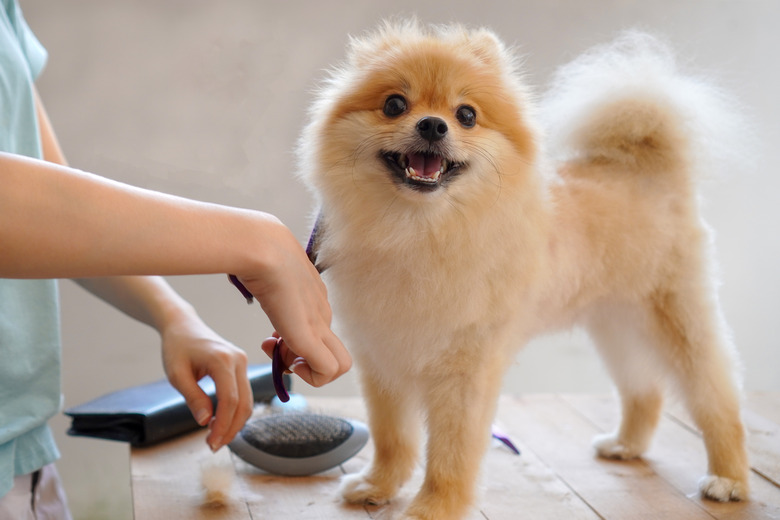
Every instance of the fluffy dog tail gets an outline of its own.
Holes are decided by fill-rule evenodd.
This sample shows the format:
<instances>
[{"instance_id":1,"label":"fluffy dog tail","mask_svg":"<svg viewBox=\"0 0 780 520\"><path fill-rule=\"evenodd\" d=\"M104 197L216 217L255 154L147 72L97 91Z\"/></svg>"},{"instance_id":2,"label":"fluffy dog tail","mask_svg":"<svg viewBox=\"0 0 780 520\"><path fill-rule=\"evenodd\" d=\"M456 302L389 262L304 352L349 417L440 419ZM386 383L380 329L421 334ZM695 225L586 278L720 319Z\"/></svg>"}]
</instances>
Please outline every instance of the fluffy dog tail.
<instances>
[{"instance_id":1,"label":"fluffy dog tail","mask_svg":"<svg viewBox=\"0 0 780 520\"><path fill-rule=\"evenodd\" d=\"M744 125L734 102L712 83L704 79L682 74L679 70L673 53L666 44L645 33L633 31L623 34L611 44L595 48L557 71L552 88L543 100L540 114L546 125L550 157L557 159L575 159L613 163L626 168L640 168L646 171L669 170L682 166L698 175L710 175L725 166L744 161L748 140Z\"/></svg>"}]
</instances>

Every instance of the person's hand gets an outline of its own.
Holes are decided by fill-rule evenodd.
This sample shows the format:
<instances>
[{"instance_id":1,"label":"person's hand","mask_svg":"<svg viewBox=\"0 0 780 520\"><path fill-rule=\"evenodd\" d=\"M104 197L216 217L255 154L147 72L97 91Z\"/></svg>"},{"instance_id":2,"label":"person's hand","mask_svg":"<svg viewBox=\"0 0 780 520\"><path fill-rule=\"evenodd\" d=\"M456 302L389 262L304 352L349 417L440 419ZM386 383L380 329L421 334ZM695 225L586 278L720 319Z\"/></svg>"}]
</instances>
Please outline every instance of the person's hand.
<instances>
[{"instance_id":1,"label":"person's hand","mask_svg":"<svg viewBox=\"0 0 780 520\"><path fill-rule=\"evenodd\" d=\"M351 366L351 357L339 339L330 329L332 314L325 285L303 249L288 229L278 221L273 221L268 232L274 247L268 254L264 272L251 275L236 273L240 281L257 299L277 332L284 340L282 351L283 359L291 371L313 386L318 387L330 382L345 373ZM270 339L263 342L263 350L270 356L274 347Z\"/></svg>"},{"instance_id":2,"label":"person's hand","mask_svg":"<svg viewBox=\"0 0 780 520\"><path fill-rule=\"evenodd\" d=\"M163 364L170 383L183 395L193 416L201 426L209 426L210 431L206 440L213 452L232 440L252 414L253 396L247 374L247 357L244 351L234 346L219 336L196 317L188 317L168 325L162 332L162 344ZM196 382L207 375L212 378L216 388L217 404L216 415L209 398Z\"/></svg>"}]
</instances>

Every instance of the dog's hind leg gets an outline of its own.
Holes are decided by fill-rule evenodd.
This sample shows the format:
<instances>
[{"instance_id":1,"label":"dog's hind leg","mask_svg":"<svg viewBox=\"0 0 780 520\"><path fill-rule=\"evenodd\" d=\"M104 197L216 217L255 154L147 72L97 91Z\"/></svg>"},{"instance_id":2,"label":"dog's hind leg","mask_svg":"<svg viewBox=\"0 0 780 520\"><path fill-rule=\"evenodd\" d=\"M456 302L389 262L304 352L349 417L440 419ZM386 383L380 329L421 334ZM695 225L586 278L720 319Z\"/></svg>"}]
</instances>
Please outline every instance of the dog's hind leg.
<instances>
[{"instance_id":1,"label":"dog's hind leg","mask_svg":"<svg viewBox=\"0 0 780 520\"><path fill-rule=\"evenodd\" d=\"M614 432L597 436L594 440L594 446L600 456L607 458L628 459L639 457L647 450L659 420L663 403L663 378L657 352L646 332L647 319L643 311L634 306L626 305L601 305L588 319L587 328L617 388L621 402L622 413L620 427Z\"/></svg>"},{"instance_id":2,"label":"dog's hind leg","mask_svg":"<svg viewBox=\"0 0 780 520\"><path fill-rule=\"evenodd\" d=\"M658 336L670 370L692 417L702 432L708 458L708 475L700 481L700 490L705 497L722 501L747 499L749 467L745 445L745 431L741 420L737 370L738 362L729 341L714 298L689 280L687 284L678 284L688 290L683 291L672 289L657 293L652 299L653 330Z\"/></svg>"},{"instance_id":3,"label":"dog's hind leg","mask_svg":"<svg viewBox=\"0 0 780 520\"><path fill-rule=\"evenodd\" d=\"M419 443L421 428L418 404L411 396L411 390L407 388L400 391L382 387L381 382L362 372L361 377L363 392L368 408L370 430L375 450L372 461L361 473L346 476L342 481L341 493L345 500L352 503L380 505L386 503L395 496L402 484L411 476L419 455Z\"/></svg>"}]
</instances>

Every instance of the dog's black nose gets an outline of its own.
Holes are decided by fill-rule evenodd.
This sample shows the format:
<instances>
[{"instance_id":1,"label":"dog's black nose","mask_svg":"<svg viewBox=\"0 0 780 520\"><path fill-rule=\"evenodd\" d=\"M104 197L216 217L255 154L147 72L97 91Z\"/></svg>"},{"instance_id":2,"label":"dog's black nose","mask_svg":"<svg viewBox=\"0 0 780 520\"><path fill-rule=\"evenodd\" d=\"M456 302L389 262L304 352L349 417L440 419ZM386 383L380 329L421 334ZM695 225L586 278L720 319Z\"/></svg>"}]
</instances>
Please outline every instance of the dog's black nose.
<instances>
[{"instance_id":1,"label":"dog's black nose","mask_svg":"<svg viewBox=\"0 0 780 520\"><path fill-rule=\"evenodd\" d=\"M431 116L427 116L419 120L416 127L418 132L421 137L430 142L434 142L440 140L446 136L448 129L447 123L441 118Z\"/></svg>"}]
</instances>

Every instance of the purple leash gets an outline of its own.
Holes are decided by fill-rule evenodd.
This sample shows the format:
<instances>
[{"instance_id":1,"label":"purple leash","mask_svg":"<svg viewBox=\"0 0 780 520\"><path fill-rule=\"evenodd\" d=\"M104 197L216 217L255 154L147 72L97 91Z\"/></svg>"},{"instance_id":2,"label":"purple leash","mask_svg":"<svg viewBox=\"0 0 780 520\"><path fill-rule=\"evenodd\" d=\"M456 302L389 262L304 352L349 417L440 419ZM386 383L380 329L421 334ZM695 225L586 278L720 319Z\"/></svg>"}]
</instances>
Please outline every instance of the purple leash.
<instances>
[{"instance_id":1,"label":"purple leash","mask_svg":"<svg viewBox=\"0 0 780 520\"><path fill-rule=\"evenodd\" d=\"M492 437L496 439L502 443L514 453L514 454L519 455L522 453L520 451L504 432L499 429L496 425L493 424L491 434L492 432Z\"/></svg>"}]
</instances>

